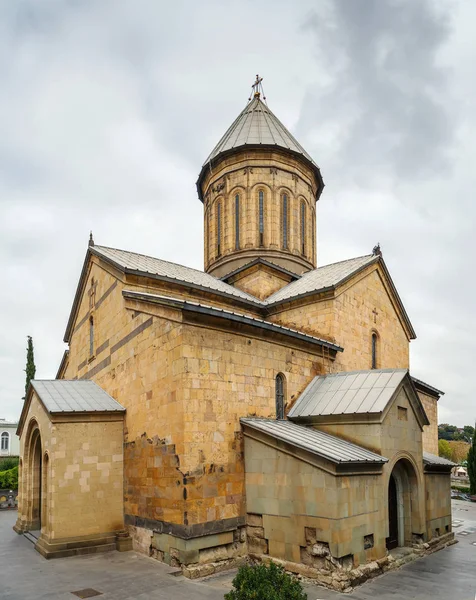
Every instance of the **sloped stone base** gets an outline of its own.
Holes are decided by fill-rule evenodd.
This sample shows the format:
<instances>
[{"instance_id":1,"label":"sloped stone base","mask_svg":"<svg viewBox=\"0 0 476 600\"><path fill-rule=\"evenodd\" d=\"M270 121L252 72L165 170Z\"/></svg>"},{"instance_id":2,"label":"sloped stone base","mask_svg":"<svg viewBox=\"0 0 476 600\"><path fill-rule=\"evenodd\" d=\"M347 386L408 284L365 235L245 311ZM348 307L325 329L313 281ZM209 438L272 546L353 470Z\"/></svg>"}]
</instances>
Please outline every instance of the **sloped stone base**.
<instances>
[{"instance_id":1,"label":"sloped stone base","mask_svg":"<svg viewBox=\"0 0 476 600\"><path fill-rule=\"evenodd\" d=\"M345 592L351 592L353 588L372 578L381 575L390 570L395 570L407 563L456 543L453 533L449 533L411 548L398 548L380 559L360 566L356 568L335 565L334 570L324 569L317 569L304 564L291 562L271 557L267 555L250 553L251 560L268 564L272 562L282 566L285 570L299 576L334 590Z\"/></svg>"}]
</instances>

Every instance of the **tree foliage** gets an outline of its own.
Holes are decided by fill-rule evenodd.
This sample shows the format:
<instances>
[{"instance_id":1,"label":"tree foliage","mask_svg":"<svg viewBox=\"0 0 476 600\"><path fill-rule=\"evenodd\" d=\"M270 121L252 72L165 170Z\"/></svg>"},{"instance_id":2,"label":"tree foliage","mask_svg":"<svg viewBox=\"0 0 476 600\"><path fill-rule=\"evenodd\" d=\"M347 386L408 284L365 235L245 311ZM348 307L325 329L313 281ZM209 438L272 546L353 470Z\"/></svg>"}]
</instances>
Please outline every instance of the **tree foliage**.
<instances>
[{"instance_id":1,"label":"tree foliage","mask_svg":"<svg viewBox=\"0 0 476 600\"><path fill-rule=\"evenodd\" d=\"M233 580L233 590L225 595L225 600L306 600L306 595L303 590L301 584L297 579L285 572L283 568L272 562L268 565L245 566L240 568L237 574Z\"/></svg>"},{"instance_id":2,"label":"tree foliage","mask_svg":"<svg viewBox=\"0 0 476 600\"><path fill-rule=\"evenodd\" d=\"M451 460L452 456L452 451L450 445L448 441L443 439L438 440L438 452L439 456L445 458L449 460Z\"/></svg>"},{"instance_id":3,"label":"tree foliage","mask_svg":"<svg viewBox=\"0 0 476 600\"><path fill-rule=\"evenodd\" d=\"M25 398L27 393L30 382L35 377L36 369L34 358L34 353L32 337L27 335L27 357L25 373L26 373L25 394Z\"/></svg>"},{"instance_id":4,"label":"tree foliage","mask_svg":"<svg viewBox=\"0 0 476 600\"><path fill-rule=\"evenodd\" d=\"M470 482L470 494L476 494L476 430L473 434L472 443L469 452L468 451L467 464L468 474Z\"/></svg>"},{"instance_id":5,"label":"tree foliage","mask_svg":"<svg viewBox=\"0 0 476 600\"><path fill-rule=\"evenodd\" d=\"M19 457L12 457L8 456L6 457L0 458L0 472L9 470L19 465Z\"/></svg>"},{"instance_id":6,"label":"tree foliage","mask_svg":"<svg viewBox=\"0 0 476 600\"><path fill-rule=\"evenodd\" d=\"M474 433L474 427L470 425L466 425L462 428L459 428L456 426L448 424L440 424L438 427L438 439L444 439L450 441L452 440L457 441L464 441L470 444Z\"/></svg>"},{"instance_id":7,"label":"tree foliage","mask_svg":"<svg viewBox=\"0 0 476 600\"><path fill-rule=\"evenodd\" d=\"M5 489L18 490L18 465L12 469L5 471L0 471L0 489Z\"/></svg>"},{"instance_id":8,"label":"tree foliage","mask_svg":"<svg viewBox=\"0 0 476 600\"><path fill-rule=\"evenodd\" d=\"M452 440L448 441L451 451L451 460L456 463L461 464L467 459L468 452L470 447L470 444L464 441L456 441Z\"/></svg>"}]
</instances>

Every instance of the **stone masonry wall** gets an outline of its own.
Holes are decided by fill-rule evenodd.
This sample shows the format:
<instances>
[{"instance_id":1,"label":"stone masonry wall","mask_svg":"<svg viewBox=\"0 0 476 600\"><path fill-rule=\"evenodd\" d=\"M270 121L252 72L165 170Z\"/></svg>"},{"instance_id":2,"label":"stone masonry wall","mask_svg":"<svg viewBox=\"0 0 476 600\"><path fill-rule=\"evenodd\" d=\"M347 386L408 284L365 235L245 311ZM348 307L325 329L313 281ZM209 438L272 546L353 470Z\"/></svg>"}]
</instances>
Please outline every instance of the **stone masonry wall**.
<instances>
[{"instance_id":1,"label":"stone masonry wall","mask_svg":"<svg viewBox=\"0 0 476 600\"><path fill-rule=\"evenodd\" d=\"M341 565L347 561L353 567L385 556L386 516L383 509L382 494L383 484L381 475L369 475L338 477L254 439L245 437L246 486L248 523L248 545L250 553L263 554L294 563L303 563L318 569L334 570L333 560Z\"/></svg>"},{"instance_id":2,"label":"stone masonry wall","mask_svg":"<svg viewBox=\"0 0 476 600\"><path fill-rule=\"evenodd\" d=\"M378 268L373 264L356 279L339 289L335 298L330 297L316 301L302 302L297 301L288 307L280 308L268 318L273 321L335 342L344 347L344 353L339 353L333 367L334 371L351 371L371 368L371 338L374 331L378 334L377 368L409 368L409 341L383 284Z\"/></svg>"},{"instance_id":3,"label":"stone masonry wall","mask_svg":"<svg viewBox=\"0 0 476 600\"><path fill-rule=\"evenodd\" d=\"M100 421L85 417L85 422L70 422L52 423L34 393L21 438L21 453L25 457L25 442L30 421L34 419L40 428L42 455L48 454L48 461L43 460L43 477L46 481L46 495L43 499L42 512L42 534L51 540L106 533L123 529L123 429L122 414ZM23 461L19 492L20 496L19 518L26 517L24 502L27 498L28 465Z\"/></svg>"},{"instance_id":4,"label":"stone masonry wall","mask_svg":"<svg viewBox=\"0 0 476 600\"><path fill-rule=\"evenodd\" d=\"M424 477L425 481L426 499L426 531L428 540L441 536L452 531L451 500L451 482L449 474L436 474L426 473Z\"/></svg>"},{"instance_id":5,"label":"stone masonry wall","mask_svg":"<svg viewBox=\"0 0 476 600\"><path fill-rule=\"evenodd\" d=\"M424 426L423 435L423 450L434 455L438 456L438 403L437 399L418 390L418 395L422 403L428 418L430 422L430 426Z\"/></svg>"}]
</instances>

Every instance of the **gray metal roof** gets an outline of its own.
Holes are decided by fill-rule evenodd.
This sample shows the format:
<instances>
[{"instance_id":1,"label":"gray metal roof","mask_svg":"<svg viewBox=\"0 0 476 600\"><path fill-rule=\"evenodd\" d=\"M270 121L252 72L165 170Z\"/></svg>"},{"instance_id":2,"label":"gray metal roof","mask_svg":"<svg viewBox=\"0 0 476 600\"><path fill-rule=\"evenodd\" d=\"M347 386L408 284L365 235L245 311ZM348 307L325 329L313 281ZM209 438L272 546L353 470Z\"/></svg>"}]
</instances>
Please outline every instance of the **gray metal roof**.
<instances>
[{"instance_id":1,"label":"gray metal roof","mask_svg":"<svg viewBox=\"0 0 476 600\"><path fill-rule=\"evenodd\" d=\"M260 145L277 146L300 154L313 164L315 164L310 156L299 143L259 97L255 97L246 106L228 129L205 161L204 166L220 154L229 150L248 145Z\"/></svg>"},{"instance_id":2,"label":"gray metal roof","mask_svg":"<svg viewBox=\"0 0 476 600\"><path fill-rule=\"evenodd\" d=\"M205 272L181 265L156 258L123 250L100 246L96 246L90 248L91 252L108 259L122 268L161 277L168 280L175 280L182 283L186 283L214 291L257 304L263 304L257 298L238 289Z\"/></svg>"},{"instance_id":3,"label":"gray metal roof","mask_svg":"<svg viewBox=\"0 0 476 600\"><path fill-rule=\"evenodd\" d=\"M241 418L240 422L245 425L312 453L338 464L347 463L374 463L383 464L389 461L385 458L355 444L321 431L293 423L287 420L276 420L257 418Z\"/></svg>"},{"instance_id":4,"label":"gray metal roof","mask_svg":"<svg viewBox=\"0 0 476 600\"><path fill-rule=\"evenodd\" d=\"M423 452L423 463L430 465L453 466L457 466L456 463L444 458L427 452Z\"/></svg>"},{"instance_id":5,"label":"gray metal roof","mask_svg":"<svg viewBox=\"0 0 476 600\"><path fill-rule=\"evenodd\" d=\"M89 380L32 380L31 385L49 413L94 412L124 412L125 408L110 396L95 383Z\"/></svg>"},{"instance_id":6,"label":"gray metal roof","mask_svg":"<svg viewBox=\"0 0 476 600\"><path fill-rule=\"evenodd\" d=\"M172 303L184 310L195 311L225 318L231 321L237 321L284 334L296 338L323 346L335 351L343 351L343 348L327 340L275 323L233 311L196 302L145 292L140 292L132 290L123 290L123 295L125 298L136 299L159 304L163 303L168 304Z\"/></svg>"},{"instance_id":7,"label":"gray metal roof","mask_svg":"<svg viewBox=\"0 0 476 600\"><path fill-rule=\"evenodd\" d=\"M313 292L330 288L342 282L359 270L379 260L378 256L372 254L335 263L320 267L306 273L299 279L290 283L267 298L266 304L272 304Z\"/></svg>"},{"instance_id":8,"label":"gray metal roof","mask_svg":"<svg viewBox=\"0 0 476 600\"><path fill-rule=\"evenodd\" d=\"M444 392L436 388L417 378L412 376L412 380L417 388L427 388L421 391L427 391L432 392L436 395L441 396L445 394Z\"/></svg>"},{"instance_id":9,"label":"gray metal roof","mask_svg":"<svg viewBox=\"0 0 476 600\"><path fill-rule=\"evenodd\" d=\"M384 370L376 370L345 372L315 377L301 395L288 414L289 418L300 418L320 416L365 413L382 413L393 396L397 388L409 371L405 369L386 369Z\"/></svg>"}]
</instances>

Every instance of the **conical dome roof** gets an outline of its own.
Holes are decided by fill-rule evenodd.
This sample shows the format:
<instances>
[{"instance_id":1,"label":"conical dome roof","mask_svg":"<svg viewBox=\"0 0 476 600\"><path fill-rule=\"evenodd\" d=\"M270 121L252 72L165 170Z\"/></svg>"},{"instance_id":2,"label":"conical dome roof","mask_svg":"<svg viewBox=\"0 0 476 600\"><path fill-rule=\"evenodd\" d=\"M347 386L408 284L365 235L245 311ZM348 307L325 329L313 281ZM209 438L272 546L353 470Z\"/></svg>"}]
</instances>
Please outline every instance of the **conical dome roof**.
<instances>
[{"instance_id":1,"label":"conical dome roof","mask_svg":"<svg viewBox=\"0 0 476 600\"><path fill-rule=\"evenodd\" d=\"M253 146L260 145L280 147L297 153L303 156L311 163L315 164L310 156L261 99L257 93L252 101L248 103L229 128L209 155L203 166L205 166L218 156L227 151L248 145Z\"/></svg>"}]
</instances>

